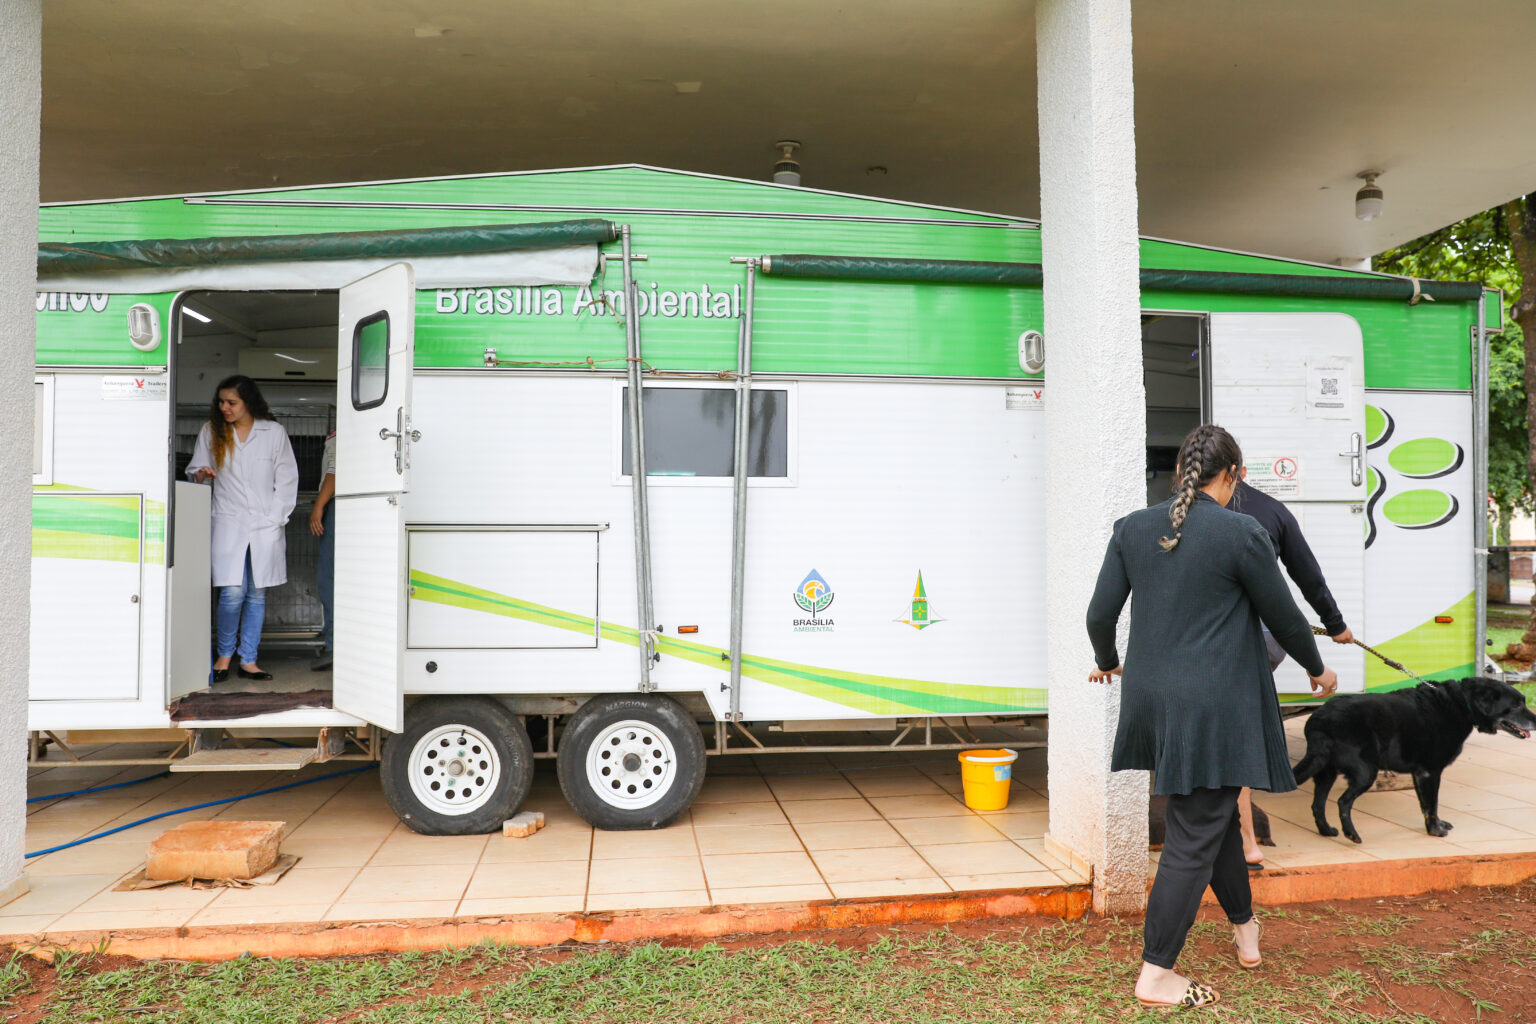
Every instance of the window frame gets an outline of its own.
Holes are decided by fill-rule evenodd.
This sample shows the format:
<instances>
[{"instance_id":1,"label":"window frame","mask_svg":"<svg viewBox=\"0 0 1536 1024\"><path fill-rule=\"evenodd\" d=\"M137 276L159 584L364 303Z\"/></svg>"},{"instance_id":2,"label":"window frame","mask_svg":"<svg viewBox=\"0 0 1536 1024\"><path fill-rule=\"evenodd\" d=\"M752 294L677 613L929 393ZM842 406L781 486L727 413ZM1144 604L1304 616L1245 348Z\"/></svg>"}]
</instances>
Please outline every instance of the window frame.
<instances>
[{"instance_id":1,"label":"window frame","mask_svg":"<svg viewBox=\"0 0 1536 1024\"><path fill-rule=\"evenodd\" d=\"M753 384L752 391L785 391L786 419L786 475L782 477L748 476L749 487L798 487L798 402L797 387L794 382L766 381ZM612 483L616 486L631 486L632 475L623 472L625 411L624 394L628 384L627 380L616 380L613 386L611 404L612 414L611 449ZM647 474L647 487L732 487L734 476L682 476ZM642 390L676 388L699 390L736 390L735 383L704 379L642 381Z\"/></svg>"},{"instance_id":2,"label":"window frame","mask_svg":"<svg viewBox=\"0 0 1536 1024\"><path fill-rule=\"evenodd\" d=\"M390 386L390 372L392 332L388 310L379 310L355 321L353 330L349 389L352 406L355 411L366 411L383 405L388 397ZM378 398L365 403L359 403L360 368L360 345L363 329L382 321L386 326L386 342L384 352L384 388Z\"/></svg>"},{"instance_id":3,"label":"window frame","mask_svg":"<svg viewBox=\"0 0 1536 1024\"><path fill-rule=\"evenodd\" d=\"M42 386L41 437L34 433L34 457L40 455L40 471L32 475L33 486L51 486L54 482L55 404L55 374L36 374L34 378L34 396L38 385ZM34 408L34 424L36 428L38 413ZM41 449L39 454L37 448L38 444Z\"/></svg>"}]
</instances>

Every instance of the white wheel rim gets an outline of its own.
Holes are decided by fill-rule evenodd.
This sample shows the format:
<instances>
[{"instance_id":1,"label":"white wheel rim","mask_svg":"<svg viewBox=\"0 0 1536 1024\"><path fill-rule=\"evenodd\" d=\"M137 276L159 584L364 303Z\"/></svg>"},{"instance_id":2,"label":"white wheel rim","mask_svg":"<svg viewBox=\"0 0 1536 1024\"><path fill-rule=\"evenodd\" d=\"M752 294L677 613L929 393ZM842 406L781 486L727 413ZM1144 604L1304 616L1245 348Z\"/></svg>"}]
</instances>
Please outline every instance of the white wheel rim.
<instances>
[{"instance_id":1,"label":"white wheel rim","mask_svg":"<svg viewBox=\"0 0 1536 1024\"><path fill-rule=\"evenodd\" d=\"M460 816L473 812L486 804L497 790L502 768L497 750L482 731L462 725L445 725L427 732L412 748L408 766L411 791L418 801L430 811L451 816Z\"/></svg>"},{"instance_id":2,"label":"white wheel rim","mask_svg":"<svg viewBox=\"0 0 1536 1024\"><path fill-rule=\"evenodd\" d=\"M585 754L589 786L598 797L611 806L628 809L637 809L650 806L661 800L671 789L677 778L677 758L672 744L665 733L652 724L637 720L626 720L607 727L596 736Z\"/></svg>"}]
</instances>

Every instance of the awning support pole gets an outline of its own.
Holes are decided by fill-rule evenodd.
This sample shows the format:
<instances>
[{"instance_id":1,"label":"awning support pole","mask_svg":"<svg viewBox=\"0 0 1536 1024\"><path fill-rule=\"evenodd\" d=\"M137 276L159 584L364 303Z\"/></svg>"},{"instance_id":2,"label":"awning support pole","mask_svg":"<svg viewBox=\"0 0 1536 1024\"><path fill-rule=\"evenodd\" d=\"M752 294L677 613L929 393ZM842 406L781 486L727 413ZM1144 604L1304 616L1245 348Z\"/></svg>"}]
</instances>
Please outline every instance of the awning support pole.
<instances>
[{"instance_id":1,"label":"awning support pole","mask_svg":"<svg viewBox=\"0 0 1536 1024\"><path fill-rule=\"evenodd\" d=\"M750 469L748 457L751 423L751 355L755 285L758 262L757 258L736 258L731 261L745 263L746 271L742 320L739 327L736 384L735 430L733 452L733 526L730 649L730 699L729 720L736 724L742 720L741 701L748 484Z\"/></svg>"},{"instance_id":2,"label":"awning support pole","mask_svg":"<svg viewBox=\"0 0 1536 1024\"><path fill-rule=\"evenodd\" d=\"M639 691L647 694L655 689L650 677L651 666L659 657L655 649L655 627L653 607L647 476L645 461L642 366L637 293L633 276L630 227L622 224L620 231L624 277L624 319L628 385L626 411L629 429L629 449L632 487L637 597L637 642L640 658Z\"/></svg>"},{"instance_id":3,"label":"awning support pole","mask_svg":"<svg viewBox=\"0 0 1536 1024\"><path fill-rule=\"evenodd\" d=\"M1478 299L1474 346L1476 369L1474 396L1473 443L1474 457L1473 508L1469 510L1473 518L1475 601L1475 647L1472 672L1476 675L1483 676L1487 655L1487 574L1488 552L1487 520L1488 504L1488 455L1490 351L1486 321L1486 293Z\"/></svg>"}]
</instances>

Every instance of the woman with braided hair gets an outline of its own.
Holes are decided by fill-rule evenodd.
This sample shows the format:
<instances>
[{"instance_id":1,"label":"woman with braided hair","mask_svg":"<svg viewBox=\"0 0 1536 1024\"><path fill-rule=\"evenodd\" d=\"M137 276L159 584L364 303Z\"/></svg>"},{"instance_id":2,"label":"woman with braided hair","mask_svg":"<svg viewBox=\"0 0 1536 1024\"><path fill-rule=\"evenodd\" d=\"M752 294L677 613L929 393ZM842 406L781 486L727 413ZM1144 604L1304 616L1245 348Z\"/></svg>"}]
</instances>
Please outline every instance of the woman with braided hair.
<instances>
[{"instance_id":1,"label":"woman with braided hair","mask_svg":"<svg viewBox=\"0 0 1536 1024\"><path fill-rule=\"evenodd\" d=\"M1153 771L1155 794L1167 796L1166 837L1146 912L1143 963L1134 991L1139 1001L1149 1006L1206 1006L1219 1000L1215 991L1172 970L1208 884L1233 925L1237 960L1245 969L1259 966L1259 926L1254 917L1236 803L1242 786L1282 793L1295 788L1261 624L1310 675L1314 692L1330 696L1337 686L1336 675L1324 665L1310 629L1281 576L1268 533L1252 518L1227 508L1243 466L1241 448L1226 430L1208 423L1193 430L1180 445L1176 493L1165 503L1130 514L1116 522L1086 619L1097 665L1089 680L1106 684L1121 676L1120 712L1111 769ZM1119 614L1133 592L1126 666L1123 671L1114 638Z\"/></svg>"}]
</instances>

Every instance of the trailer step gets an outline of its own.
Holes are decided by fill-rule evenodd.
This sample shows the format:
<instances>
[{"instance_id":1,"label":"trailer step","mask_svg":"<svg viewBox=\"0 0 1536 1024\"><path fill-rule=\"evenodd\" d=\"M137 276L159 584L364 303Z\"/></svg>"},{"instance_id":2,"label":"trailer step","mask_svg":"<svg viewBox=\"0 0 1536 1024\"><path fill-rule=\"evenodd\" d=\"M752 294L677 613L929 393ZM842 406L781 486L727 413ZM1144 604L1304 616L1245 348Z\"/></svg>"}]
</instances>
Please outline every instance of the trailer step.
<instances>
[{"instance_id":1,"label":"trailer step","mask_svg":"<svg viewBox=\"0 0 1536 1024\"><path fill-rule=\"evenodd\" d=\"M319 753L315 747L303 748L220 749L200 750L168 765L171 772L297 770L314 761Z\"/></svg>"}]
</instances>

